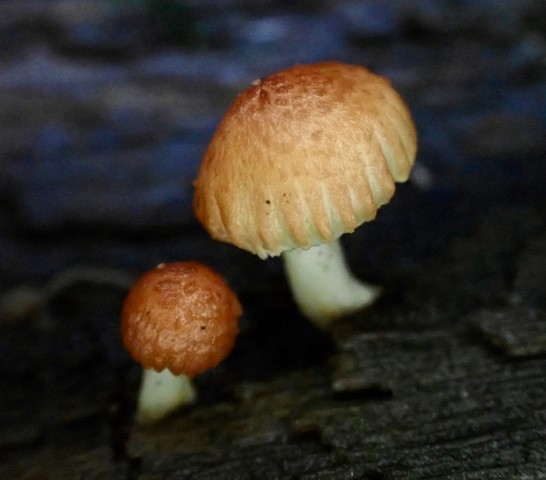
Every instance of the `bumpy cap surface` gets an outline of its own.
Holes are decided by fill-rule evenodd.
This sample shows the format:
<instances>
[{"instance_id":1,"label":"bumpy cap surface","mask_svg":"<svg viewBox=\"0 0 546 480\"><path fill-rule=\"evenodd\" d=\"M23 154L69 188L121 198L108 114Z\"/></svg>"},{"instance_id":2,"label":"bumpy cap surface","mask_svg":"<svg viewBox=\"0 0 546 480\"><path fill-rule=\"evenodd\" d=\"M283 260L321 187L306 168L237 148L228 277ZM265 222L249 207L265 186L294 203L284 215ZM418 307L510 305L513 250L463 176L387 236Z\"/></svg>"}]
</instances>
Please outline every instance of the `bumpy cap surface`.
<instances>
[{"instance_id":1,"label":"bumpy cap surface","mask_svg":"<svg viewBox=\"0 0 546 480\"><path fill-rule=\"evenodd\" d=\"M143 275L132 287L124 303L122 310L122 339L129 353L145 368L152 368L158 371L168 368L175 375L183 374L192 377L219 364L232 350L238 330L238 319L243 311L235 293L231 290L222 277L206 266L198 262L178 262L169 264L161 264Z\"/></svg>"},{"instance_id":2,"label":"bumpy cap surface","mask_svg":"<svg viewBox=\"0 0 546 480\"><path fill-rule=\"evenodd\" d=\"M416 155L416 130L409 111L404 102L386 79L358 66L332 62L326 62L289 68L257 81L237 98L220 123L205 154L195 185L194 209L197 217L214 239L230 243L263 257L278 255L286 250L311 246L332 241L375 217L378 208L389 201L395 190L395 183L407 180Z\"/></svg>"}]
</instances>

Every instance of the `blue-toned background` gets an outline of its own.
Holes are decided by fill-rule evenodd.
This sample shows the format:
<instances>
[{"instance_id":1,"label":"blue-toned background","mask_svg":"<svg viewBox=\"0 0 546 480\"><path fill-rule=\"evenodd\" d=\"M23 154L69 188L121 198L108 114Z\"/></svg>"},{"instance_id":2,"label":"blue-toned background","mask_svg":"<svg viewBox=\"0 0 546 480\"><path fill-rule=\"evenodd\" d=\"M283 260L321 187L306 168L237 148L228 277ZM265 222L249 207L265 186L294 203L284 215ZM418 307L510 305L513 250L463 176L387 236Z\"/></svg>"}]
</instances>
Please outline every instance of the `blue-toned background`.
<instances>
[{"instance_id":1,"label":"blue-toned background","mask_svg":"<svg viewBox=\"0 0 546 480\"><path fill-rule=\"evenodd\" d=\"M137 232L150 234L154 228L179 232L192 225L191 186L201 155L219 119L238 91L257 78L292 64L328 59L359 63L389 77L410 104L421 138L415 182L438 202L448 201L452 189L466 180L470 189L503 197L496 189L499 177L510 177L515 183L539 182L546 146L546 109L544 5L536 1L350 1L288 2L117 0L100 1L77 0L0 2L2 52L0 56L0 288L22 281L43 280L58 270L77 263L134 267L146 260L132 262L117 251L120 245L104 245L101 235L110 232ZM70 238L76 232L91 232L97 242L82 245ZM526 195L528 188L523 186L512 194Z\"/></svg>"},{"instance_id":2,"label":"blue-toned background","mask_svg":"<svg viewBox=\"0 0 546 480\"><path fill-rule=\"evenodd\" d=\"M537 0L0 0L0 478L54 478L201 479L234 478L368 479L411 478L482 478L546 478L545 454L546 245L546 2ZM254 80L292 64L332 59L360 64L388 77L407 101L419 130L419 153L412 177L372 222L343 239L351 266L359 277L384 286L385 295L378 306L332 336L312 328L294 309L278 258L264 261L231 246L212 241L195 221L192 211L192 183L204 150L221 116L236 96ZM125 293L137 276L162 261L204 260L228 278L245 307L236 348L223 366L198 380L201 404L151 433L133 432L132 414L141 370L123 350L119 336L119 310ZM470 317L483 338L479 346L472 335L459 335ZM336 384L346 389L331 396Z\"/></svg>"}]
</instances>

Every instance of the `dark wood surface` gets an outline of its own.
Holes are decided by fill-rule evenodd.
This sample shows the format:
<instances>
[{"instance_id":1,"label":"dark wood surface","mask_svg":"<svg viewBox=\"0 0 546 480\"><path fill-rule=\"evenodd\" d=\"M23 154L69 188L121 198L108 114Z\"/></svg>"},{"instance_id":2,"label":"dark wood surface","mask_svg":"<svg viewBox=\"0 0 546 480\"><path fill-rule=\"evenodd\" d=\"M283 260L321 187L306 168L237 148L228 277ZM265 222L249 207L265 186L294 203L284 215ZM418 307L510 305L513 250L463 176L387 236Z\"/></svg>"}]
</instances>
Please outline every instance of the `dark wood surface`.
<instances>
[{"instance_id":1,"label":"dark wood surface","mask_svg":"<svg viewBox=\"0 0 546 480\"><path fill-rule=\"evenodd\" d=\"M215 9L213 2L161 10L152 2L0 2L3 48L0 64L0 479L261 479L546 479L546 82L543 2L295 2L229 2L229 9ZM287 64L332 57L364 64L390 77L408 101L421 132L417 172L375 219L342 240L356 275L385 287L382 299L372 308L337 323L330 333L318 331L294 309L278 258L264 261L208 238L196 224L191 213L191 180L216 122L237 91L255 78ZM141 370L121 348L118 311L127 290L138 274L162 261L203 260L225 275L239 294L245 310L235 350L220 367L197 378L199 401L152 427L140 427L132 422Z\"/></svg>"}]
</instances>

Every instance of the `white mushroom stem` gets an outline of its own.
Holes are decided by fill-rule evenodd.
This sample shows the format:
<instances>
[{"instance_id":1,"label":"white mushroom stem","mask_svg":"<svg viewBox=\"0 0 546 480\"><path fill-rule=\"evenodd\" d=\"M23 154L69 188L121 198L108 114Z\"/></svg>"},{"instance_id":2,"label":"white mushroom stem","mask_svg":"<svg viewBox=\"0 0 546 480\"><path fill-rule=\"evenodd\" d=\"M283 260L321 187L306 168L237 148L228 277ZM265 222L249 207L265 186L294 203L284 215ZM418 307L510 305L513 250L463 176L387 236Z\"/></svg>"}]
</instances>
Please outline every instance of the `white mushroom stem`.
<instances>
[{"instance_id":1,"label":"white mushroom stem","mask_svg":"<svg viewBox=\"0 0 546 480\"><path fill-rule=\"evenodd\" d=\"M168 369L158 372L152 369L144 369L137 405L137 419L139 423L144 424L152 423L160 420L181 406L192 403L196 397L196 391L192 381L187 375L174 375Z\"/></svg>"},{"instance_id":2,"label":"white mushroom stem","mask_svg":"<svg viewBox=\"0 0 546 480\"><path fill-rule=\"evenodd\" d=\"M321 328L328 328L335 319L355 312L373 303L380 293L380 288L366 284L354 277L348 268L341 245L337 239L336 241L315 246L308 249L297 249L283 252L284 266L294 299L302 313Z\"/></svg>"}]
</instances>

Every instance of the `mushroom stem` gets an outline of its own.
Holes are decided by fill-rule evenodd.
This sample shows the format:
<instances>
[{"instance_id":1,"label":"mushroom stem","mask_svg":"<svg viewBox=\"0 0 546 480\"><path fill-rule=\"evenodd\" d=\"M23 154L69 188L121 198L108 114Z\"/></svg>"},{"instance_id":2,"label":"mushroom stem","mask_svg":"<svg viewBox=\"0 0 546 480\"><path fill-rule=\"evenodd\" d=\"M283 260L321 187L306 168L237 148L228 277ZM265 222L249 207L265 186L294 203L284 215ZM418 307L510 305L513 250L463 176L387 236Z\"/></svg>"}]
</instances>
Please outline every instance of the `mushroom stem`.
<instances>
[{"instance_id":1,"label":"mushroom stem","mask_svg":"<svg viewBox=\"0 0 546 480\"><path fill-rule=\"evenodd\" d=\"M347 265L340 242L337 240L330 243L321 244L307 249L296 249L284 252L282 255L288 280L294 299L300 310L305 316L322 328L328 328L335 319L355 312L373 303L380 293L380 288L362 282L352 275Z\"/></svg>"},{"instance_id":2,"label":"mushroom stem","mask_svg":"<svg viewBox=\"0 0 546 480\"><path fill-rule=\"evenodd\" d=\"M158 372L152 369L144 369L137 405L137 419L139 423L144 424L156 422L183 405L192 403L196 397L196 392L191 379L185 375L174 375L168 369Z\"/></svg>"}]
</instances>

